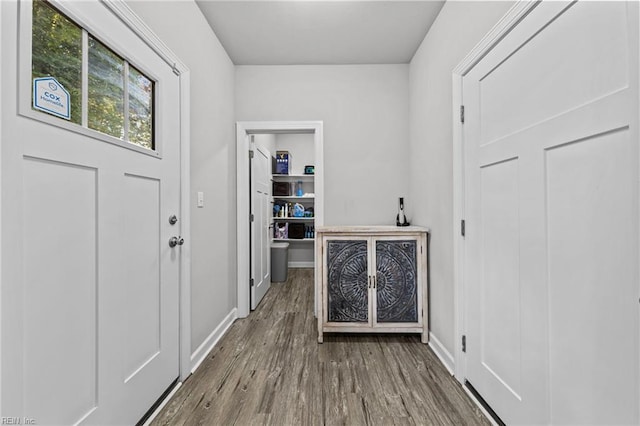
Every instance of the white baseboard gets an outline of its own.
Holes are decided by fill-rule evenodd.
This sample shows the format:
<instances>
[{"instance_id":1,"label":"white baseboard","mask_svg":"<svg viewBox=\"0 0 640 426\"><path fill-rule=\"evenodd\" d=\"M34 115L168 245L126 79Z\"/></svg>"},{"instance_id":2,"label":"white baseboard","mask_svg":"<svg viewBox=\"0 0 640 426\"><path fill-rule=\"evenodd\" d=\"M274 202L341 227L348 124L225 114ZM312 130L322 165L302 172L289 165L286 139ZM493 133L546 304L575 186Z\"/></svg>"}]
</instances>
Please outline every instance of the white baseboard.
<instances>
[{"instance_id":1,"label":"white baseboard","mask_svg":"<svg viewBox=\"0 0 640 426\"><path fill-rule=\"evenodd\" d=\"M201 364L209 353L228 330L233 323L237 318L237 308L234 308L223 320L205 340L193 353L191 356L191 373L193 373Z\"/></svg>"},{"instance_id":2,"label":"white baseboard","mask_svg":"<svg viewBox=\"0 0 640 426\"><path fill-rule=\"evenodd\" d=\"M453 377L455 368L455 359L451 354L434 335L431 331L429 334L429 345L433 351L448 371Z\"/></svg>"},{"instance_id":3,"label":"white baseboard","mask_svg":"<svg viewBox=\"0 0 640 426\"><path fill-rule=\"evenodd\" d=\"M315 262L313 261L308 261L304 262L289 262L288 265L289 268L314 268L315 266Z\"/></svg>"}]
</instances>

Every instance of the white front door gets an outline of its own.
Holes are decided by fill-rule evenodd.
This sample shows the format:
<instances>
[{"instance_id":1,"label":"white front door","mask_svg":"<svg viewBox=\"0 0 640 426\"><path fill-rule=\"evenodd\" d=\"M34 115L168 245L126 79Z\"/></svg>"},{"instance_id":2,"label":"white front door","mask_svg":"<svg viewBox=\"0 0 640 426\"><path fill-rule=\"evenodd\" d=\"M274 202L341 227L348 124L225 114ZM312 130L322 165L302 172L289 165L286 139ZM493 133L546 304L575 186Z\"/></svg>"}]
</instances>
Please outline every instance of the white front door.
<instances>
[{"instance_id":1,"label":"white front door","mask_svg":"<svg viewBox=\"0 0 640 426\"><path fill-rule=\"evenodd\" d=\"M271 194L271 154L263 147L254 146L251 164L251 207L253 219L251 229L251 249L252 253L251 270L252 285L251 290L251 309L254 311L270 287L270 245L271 241L270 224L272 215Z\"/></svg>"},{"instance_id":2,"label":"white front door","mask_svg":"<svg viewBox=\"0 0 640 426\"><path fill-rule=\"evenodd\" d=\"M52 3L77 23L92 23L82 41L93 47L91 36L108 46L113 52L96 48L84 72L94 66L117 66L113 54L128 60L130 126L145 127L134 120L136 93L144 79L133 67L155 80L153 92L153 149L141 149L31 108L31 2L2 2L2 169L2 265L1 310L2 330L1 353L2 367L1 416L32 418L38 424L134 424L179 375L178 322L180 246L168 247L169 238L180 235L181 217L176 225L169 224L170 215L179 215L180 151L179 79L168 65L101 2ZM90 93L89 102L106 102Z\"/></svg>"},{"instance_id":3,"label":"white front door","mask_svg":"<svg viewBox=\"0 0 640 426\"><path fill-rule=\"evenodd\" d=\"M465 178L465 288L466 378L507 424L636 424L640 422L639 278L638 5L633 2L541 2L463 78Z\"/></svg>"}]
</instances>

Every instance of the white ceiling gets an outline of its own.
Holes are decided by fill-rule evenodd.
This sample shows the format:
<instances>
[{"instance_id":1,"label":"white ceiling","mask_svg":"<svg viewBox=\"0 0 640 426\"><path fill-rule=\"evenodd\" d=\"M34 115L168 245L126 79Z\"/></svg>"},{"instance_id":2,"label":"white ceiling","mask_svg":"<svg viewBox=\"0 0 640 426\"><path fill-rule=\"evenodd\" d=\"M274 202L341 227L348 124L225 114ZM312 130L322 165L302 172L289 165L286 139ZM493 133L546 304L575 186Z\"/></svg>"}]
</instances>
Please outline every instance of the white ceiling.
<instances>
[{"instance_id":1,"label":"white ceiling","mask_svg":"<svg viewBox=\"0 0 640 426\"><path fill-rule=\"evenodd\" d=\"M409 63L443 5L444 1L425 0L419 1L368 1L364 0L356 1L335 0L331 1L294 1L196 0L207 20L235 65L370 64Z\"/></svg>"}]
</instances>

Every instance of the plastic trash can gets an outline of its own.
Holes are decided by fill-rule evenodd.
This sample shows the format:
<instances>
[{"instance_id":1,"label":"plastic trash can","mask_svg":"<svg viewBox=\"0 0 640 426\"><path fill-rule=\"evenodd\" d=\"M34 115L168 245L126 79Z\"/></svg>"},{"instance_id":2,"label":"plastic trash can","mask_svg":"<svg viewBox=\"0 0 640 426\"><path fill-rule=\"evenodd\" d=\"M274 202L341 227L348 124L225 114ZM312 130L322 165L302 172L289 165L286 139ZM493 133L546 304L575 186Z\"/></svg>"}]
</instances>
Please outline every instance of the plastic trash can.
<instances>
[{"instance_id":1,"label":"plastic trash can","mask_svg":"<svg viewBox=\"0 0 640 426\"><path fill-rule=\"evenodd\" d=\"M283 282L287 280L288 272L288 251L289 243L283 242L277 242L271 244L271 282Z\"/></svg>"}]
</instances>

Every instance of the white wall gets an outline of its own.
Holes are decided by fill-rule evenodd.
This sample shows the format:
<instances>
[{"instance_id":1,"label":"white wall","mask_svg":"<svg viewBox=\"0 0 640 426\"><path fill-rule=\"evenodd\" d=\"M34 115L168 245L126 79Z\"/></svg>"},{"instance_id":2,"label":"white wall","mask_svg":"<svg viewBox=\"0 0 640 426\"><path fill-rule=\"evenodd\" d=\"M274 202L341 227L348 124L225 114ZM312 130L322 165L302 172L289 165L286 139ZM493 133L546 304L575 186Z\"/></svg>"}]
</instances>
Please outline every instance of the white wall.
<instances>
[{"instance_id":1,"label":"white wall","mask_svg":"<svg viewBox=\"0 0 640 426\"><path fill-rule=\"evenodd\" d=\"M428 226L432 229L430 250L430 327L432 332L452 355L455 348L453 276L453 210L452 113L452 70L512 6L512 2L455 2L445 2L445 4L410 64L410 144L409 155L411 167L408 215L416 225Z\"/></svg>"},{"instance_id":2,"label":"white wall","mask_svg":"<svg viewBox=\"0 0 640 426\"><path fill-rule=\"evenodd\" d=\"M397 198L408 194L409 102L409 65L348 65L341 66L236 66L236 120L241 121L278 120L320 120L324 121L325 211L325 225L353 224L393 224L397 210Z\"/></svg>"},{"instance_id":3,"label":"white wall","mask_svg":"<svg viewBox=\"0 0 640 426\"><path fill-rule=\"evenodd\" d=\"M235 129L234 106L234 66L194 1L128 1L131 7L191 70L191 241L192 247L191 294L191 342L192 352L196 351L236 306L236 290L235 193ZM197 191L203 191L205 196L205 208L197 208L195 203Z\"/></svg>"}]
</instances>

